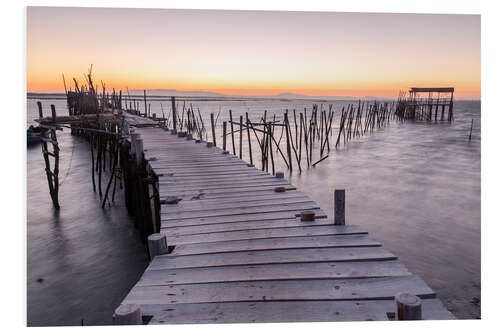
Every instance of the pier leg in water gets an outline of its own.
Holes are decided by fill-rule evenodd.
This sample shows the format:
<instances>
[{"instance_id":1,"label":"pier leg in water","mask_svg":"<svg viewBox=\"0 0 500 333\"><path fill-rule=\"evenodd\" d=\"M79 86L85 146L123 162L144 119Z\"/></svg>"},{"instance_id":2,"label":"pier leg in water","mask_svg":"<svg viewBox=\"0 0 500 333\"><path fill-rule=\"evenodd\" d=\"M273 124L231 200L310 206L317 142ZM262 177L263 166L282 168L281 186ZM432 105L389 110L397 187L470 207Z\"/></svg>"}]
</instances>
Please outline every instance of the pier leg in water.
<instances>
[{"instance_id":1,"label":"pier leg in water","mask_svg":"<svg viewBox=\"0 0 500 333\"><path fill-rule=\"evenodd\" d=\"M142 325L142 315L141 310L139 306L134 304L121 304L115 311L113 316L113 320L116 325Z\"/></svg>"},{"instance_id":2,"label":"pier leg in water","mask_svg":"<svg viewBox=\"0 0 500 333\"><path fill-rule=\"evenodd\" d=\"M419 297L408 293L398 293L395 297L396 306L397 314L397 320L422 320L422 306L421 301Z\"/></svg>"},{"instance_id":3,"label":"pier leg in water","mask_svg":"<svg viewBox=\"0 0 500 333\"><path fill-rule=\"evenodd\" d=\"M150 260L153 260L155 256L164 254L168 253L168 249L166 237L164 234L159 233L155 233L148 236L148 250L150 258Z\"/></svg>"},{"instance_id":4,"label":"pier leg in water","mask_svg":"<svg viewBox=\"0 0 500 333\"><path fill-rule=\"evenodd\" d=\"M336 189L334 192L334 224L337 225L345 225L345 189Z\"/></svg>"}]
</instances>

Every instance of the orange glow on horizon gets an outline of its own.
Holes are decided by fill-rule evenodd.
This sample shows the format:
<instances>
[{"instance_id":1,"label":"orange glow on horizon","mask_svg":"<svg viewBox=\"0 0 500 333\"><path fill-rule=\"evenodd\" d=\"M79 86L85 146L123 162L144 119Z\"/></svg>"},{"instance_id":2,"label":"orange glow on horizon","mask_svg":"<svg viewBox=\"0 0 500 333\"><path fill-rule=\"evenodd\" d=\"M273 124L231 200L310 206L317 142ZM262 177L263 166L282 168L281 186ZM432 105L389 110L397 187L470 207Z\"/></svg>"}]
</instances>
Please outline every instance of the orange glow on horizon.
<instances>
[{"instance_id":1,"label":"orange glow on horizon","mask_svg":"<svg viewBox=\"0 0 500 333\"><path fill-rule=\"evenodd\" d=\"M174 89L181 91L204 91L232 95L273 95L281 93L291 93L311 96L396 97L399 91L415 86L454 86L457 98L479 99L481 95L480 72L480 17L476 15L432 15L292 12L263 12L139 9L29 7L27 21L27 92L65 92L61 74L64 73L68 87L73 86L72 77L83 83L85 74L92 63L96 83L100 87L102 78L107 89L132 90ZM74 30L75 25L87 28ZM110 33L102 34L103 26Z\"/></svg>"}]
</instances>

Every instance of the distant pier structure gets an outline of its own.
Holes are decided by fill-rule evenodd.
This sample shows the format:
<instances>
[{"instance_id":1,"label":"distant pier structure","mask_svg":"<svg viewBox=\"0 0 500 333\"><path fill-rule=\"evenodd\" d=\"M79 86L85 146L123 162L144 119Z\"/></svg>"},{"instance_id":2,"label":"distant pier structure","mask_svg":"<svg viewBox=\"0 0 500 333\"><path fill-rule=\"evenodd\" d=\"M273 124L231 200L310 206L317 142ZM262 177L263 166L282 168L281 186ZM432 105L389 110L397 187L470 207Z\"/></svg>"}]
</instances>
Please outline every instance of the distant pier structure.
<instances>
[{"instance_id":1,"label":"distant pier structure","mask_svg":"<svg viewBox=\"0 0 500 333\"><path fill-rule=\"evenodd\" d=\"M454 87L428 88L421 88L413 87L408 91L408 95L404 92L400 92L396 110L396 115L399 119L422 121L444 121L451 122L453 119L453 101Z\"/></svg>"}]
</instances>

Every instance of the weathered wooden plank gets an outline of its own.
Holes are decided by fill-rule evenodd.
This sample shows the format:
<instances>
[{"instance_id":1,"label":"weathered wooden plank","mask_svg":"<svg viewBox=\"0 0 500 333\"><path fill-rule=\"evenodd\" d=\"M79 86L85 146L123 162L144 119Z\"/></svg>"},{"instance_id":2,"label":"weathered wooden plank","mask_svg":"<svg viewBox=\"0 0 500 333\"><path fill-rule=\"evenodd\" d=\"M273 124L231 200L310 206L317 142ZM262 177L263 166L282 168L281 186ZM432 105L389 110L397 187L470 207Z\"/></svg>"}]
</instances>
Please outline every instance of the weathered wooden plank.
<instances>
[{"instance_id":1,"label":"weathered wooden plank","mask_svg":"<svg viewBox=\"0 0 500 333\"><path fill-rule=\"evenodd\" d=\"M167 187L159 187L161 197L165 196L186 195L192 195L204 193L208 194L231 193L240 193L259 190L266 191L272 189L273 191L276 185L258 185L256 186L246 186L242 188L234 187L229 188L211 189L201 190L189 189L183 190L181 189L177 190L173 190ZM278 186L283 187L287 190L295 190L296 188L291 185L280 185Z\"/></svg>"},{"instance_id":2,"label":"weathered wooden plank","mask_svg":"<svg viewBox=\"0 0 500 333\"><path fill-rule=\"evenodd\" d=\"M174 220L179 219L200 218L215 217L248 214L253 214L283 211L297 211L315 209L319 209L319 206L313 201L305 201L307 202L289 203L275 204L256 206L250 206L240 205L234 208L226 208L207 210L181 211L175 212L169 212L167 208L164 214L162 212L162 221Z\"/></svg>"},{"instance_id":3,"label":"weathered wooden plank","mask_svg":"<svg viewBox=\"0 0 500 333\"><path fill-rule=\"evenodd\" d=\"M316 279L269 281L230 282L152 286L138 286L134 287L122 304L175 304L198 303L258 301L340 300L364 300L393 299L398 292L407 292L422 298L435 298L435 292L419 277L415 275L407 276L332 280L322 279Z\"/></svg>"},{"instance_id":4,"label":"weathered wooden plank","mask_svg":"<svg viewBox=\"0 0 500 333\"><path fill-rule=\"evenodd\" d=\"M181 182L185 181L193 183L198 182L202 182L207 180L211 180L215 181L220 180L225 180L229 178L227 174L219 175L199 175L195 177L185 177L175 176L168 173L160 174L162 176L158 178L161 178L165 183L174 182ZM274 177L262 172L260 173L254 173L245 175L245 178L252 179Z\"/></svg>"},{"instance_id":5,"label":"weathered wooden plank","mask_svg":"<svg viewBox=\"0 0 500 333\"><path fill-rule=\"evenodd\" d=\"M160 180L159 183L160 187L166 186L169 191L190 191L196 190L200 191L222 189L234 189L239 190L243 188L247 189L255 187L268 186L276 186L274 187L283 186L285 187L290 186L288 182L275 179L251 180L247 180L243 179L239 181L235 180L231 182L210 183L202 184L184 184L186 185L178 184L176 185L164 183Z\"/></svg>"},{"instance_id":6,"label":"weathered wooden plank","mask_svg":"<svg viewBox=\"0 0 500 333\"><path fill-rule=\"evenodd\" d=\"M174 228L197 227L202 227L206 225L212 225L207 228L219 228L218 225L222 228L230 228L226 231L232 230L249 229L261 229L283 227L299 227L325 225L333 225L334 222L326 219L326 217L320 209L312 209L318 218L313 221L301 221L300 216L301 209L294 211L281 211L277 212L252 214L247 216L235 215L225 216L187 219L163 220L162 228Z\"/></svg>"},{"instance_id":7,"label":"weathered wooden plank","mask_svg":"<svg viewBox=\"0 0 500 333\"><path fill-rule=\"evenodd\" d=\"M184 168L180 167L158 167L159 170L163 170L163 172L171 172L181 174L185 174L201 172L204 173L216 172L220 172L225 171L225 172L238 171L247 171L253 169L257 169L246 166L234 165L236 166L228 165L227 166L209 167L200 168L192 167L188 167Z\"/></svg>"},{"instance_id":8,"label":"weathered wooden plank","mask_svg":"<svg viewBox=\"0 0 500 333\"><path fill-rule=\"evenodd\" d=\"M176 255L187 255L245 251L263 250L274 249L297 249L301 248L346 247L364 247L381 246L381 244L372 239L367 235L329 235L327 236L308 236L289 238L272 238L252 240L229 241L193 244L185 244L176 246L171 254Z\"/></svg>"},{"instance_id":9,"label":"weathered wooden plank","mask_svg":"<svg viewBox=\"0 0 500 333\"><path fill-rule=\"evenodd\" d=\"M156 256L152 261L149 267L150 269L181 268L220 266L243 265L269 264L295 262L328 262L351 261L386 260L395 260L397 257L381 247L370 247L368 248L324 248L302 249L271 250L259 251L248 251L212 254L190 255L183 256L165 255Z\"/></svg>"},{"instance_id":10,"label":"weathered wooden plank","mask_svg":"<svg viewBox=\"0 0 500 333\"><path fill-rule=\"evenodd\" d=\"M151 154L147 154L147 158L151 158L150 165L154 168L157 166L167 169L169 168L174 169L179 169L183 168L190 169L201 169L218 167L223 166L231 166L235 167L248 168L247 163L241 160L231 159L200 160L201 159L186 161L179 160L174 163L168 163L162 159L158 160L163 156L160 154L149 153Z\"/></svg>"},{"instance_id":11,"label":"weathered wooden plank","mask_svg":"<svg viewBox=\"0 0 500 333\"><path fill-rule=\"evenodd\" d=\"M316 226L334 226L334 222L327 219L318 219L314 221L304 222L299 219L301 218L290 218L288 219L281 219L260 221L260 220L253 221L233 222L213 223L210 221L204 221L201 223L190 224L189 220L180 220L170 221L164 224L164 228L169 236L178 235L188 235L204 233L210 233L243 230L268 229L274 228Z\"/></svg>"},{"instance_id":12,"label":"weathered wooden plank","mask_svg":"<svg viewBox=\"0 0 500 333\"><path fill-rule=\"evenodd\" d=\"M242 168L231 170L223 170L219 169L215 170L206 170L184 171L180 170L175 172L169 172L164 168L154 168L159 171L156 173L170 173L174 176L178 177L187 176L191 176L224 175L232 175L234 178L237 175L249 175L260 174L263 172L256 169L247 167L247 169Z\"/></svg>"},{"instance_id":13,"label":"weathered wooden plank","mask_svg":"<svg viewBox=\"0 0 500 333\"><path fill-rule=\"evenodd\" d=\"M211 178L209 177L228 178L251 177L261 175L261 172L257 171L250 170L244 171L245 170L228 172L220 171L211 172L209 173L200 171L196 173L189 173L183 174L163 172L163 171L158 169L154 169L156 174L160 174L175 177L176 180L189 179L199 179L201 180Z\"/></svg>"},{"instance_id":14,"label":"weathered wooden plank","mask_svg":"<svg viewBox=\"0 0 500 333\"><path fill-rule=\"evenodd\" d=\"M233 177L250 177L254 178L258 176L266 176L266 174L259 170L244 170L232 172L210 172L212 173L201 172L189 174L183 174L164 172L156 168L154 173L165 176L165 180L169 181L172 180L176 180L178 181L195 179L199 180L210 179L225 179Z\"/></svg>"},{"instance_id":15,"label":"weathered wooden plank","mask_svg":"<svg viewBox=\"0 0 500 333\"><path fill-rule=\"evenodd\" d=\"M161 233L167 235L167 241L169 245L188 244L236 240L269 238L282 237L312 236L321 235L352 234L367 233L358 227L354 226L348 226L343 230L339 229L335 229L331 226L309 226L305 227L276 228L258 229L253 229L234 231L219 232L198 234L174 236L176 235L169 235L168 231L162 228Z\"/></svg>"},{"instance_id":16,"label":"weathered wooden plank","mask_svg":"<svg viewBox=\"0 0 500 333\"><path fill-rule=\"evenodd\" d=\"M368 301L321 301L253 302L237 302L165 305L144 305L140 307L144 315L153 315L150 324L184 324L189 323L193 324L210 323L258 323L289 322L321 322L344 321L384 321L389 320L387 314L394 312L394 300L370 300ZM447 320L455 318L443 305L438 299L423 299L422 304L422 317L426 320Z\"/></svg>"},{"instance_id":17,"label":"weathered wooden plank","mask_svg":"<svg viewBox=\"0 0 500 333\"><path fill-rule=\"evenodd\" d=\"M275 195L273 196L292 193L300 193L300 192L293 190L288 191L279 193L275 193L274 188L261 189L263 188L259 188L254 190L242 192L238 192L216 193L208 193L203 195L201 199L222 199L242 197L247 197L251 196L253 197L262 196Z\"/></svg>"},{"instance_id":18,"label":"weathered wooden plank","mask_svg":"<svg viewBox=\"0 0 500 333\"><path fill-rule=\"evenodd\" d=\"M283 219L293 219L300 215L303 210L302 208L295 210L287 210L281 211L263 212L252 214L224 215L226 216L212 216L178 219L173 223L179 223L179 225L190 225L213 224L231 222L260 221L265 221ZM162 213L161 215L162 227L168 227L170 222L175 220L168 217L168 213ZM322 219L328 216L320 209L309 209L316 213L316 219Z\"/></svg>"},{"instance_id":19,"label":"weathered wooden plank","mask_svg":"<svg viewBox=\"0 0 500 333\"><path fill-rule=\"evenodd\" d=\"M386 261L344 262L295 263L264 265L223 266L196 268L172 269L165 269L155 270L147 269L137 284L139 286L188 284L199 283L247 281L312 279L340 279L397 276L405 276L410 274L405 266L399 261L392 260Z\"/></svg>"},{"instance_id":20,"label":"weathered wooden plank","mask_svg":"<svg viewBox=\"0 0 500 333\"><path fill-rule=\"evenodd\" d=\"M289 191L277 193L273 191L273 192L264 193L258 192L263 195L246 195L246 192L242 195L234 196L230 197L209 199L204 198L189 200L184 200L180 201L177 205L180 209L182 207L188 209L196 207L211 207L214 205L220 204L239 203L244 202L251 203L257 201L261 201L268 200L269 202L273 202L285 199L297 198L298 199L306 198L310 200L309 197L298 191ZM170 205L166 205L168 206L162 207L168 210Z\"/></svg>"},{"instance_id":21,"label":"weathered wooden plank","mask_svg":"<svg viewBox=\"0 0 500 333\"><path fill-rule=\"evenodd\" d=\"M216 211L228 209L257 207L272 206L283 204L315 203L311 199L306 196L298 197L288 197L284 196L280 198L263 200L244 201L228 202L224 203L219 201L219 202L206 203L205 200L199 200L194 204L189 204L189 202L185 204L182 201L177 204L164 205L163 210L166 215L171 214L188 212L203 211L203 212Z\"/></svg>"},{"instance_id":22,"label":"weathered wooden plank","mask_svg":"<svg viewBox=\"0 0 500 333\"><path fill-rule=\"evenodd\" d=\"M221 185L234 184L235 179L231 177L224 176L216 179L209 177L204 178L198 177L187 179L177 179L174 177L159 177L159 182L168 186L183 186L181 185L192 186L217 185ZM242 178L243 182L253 183L258 182L275 182L276 178L269 175L256 175L254 176L246 176ZM284 182L281 179L280 183Z\"/></svg>"}]
</instances>

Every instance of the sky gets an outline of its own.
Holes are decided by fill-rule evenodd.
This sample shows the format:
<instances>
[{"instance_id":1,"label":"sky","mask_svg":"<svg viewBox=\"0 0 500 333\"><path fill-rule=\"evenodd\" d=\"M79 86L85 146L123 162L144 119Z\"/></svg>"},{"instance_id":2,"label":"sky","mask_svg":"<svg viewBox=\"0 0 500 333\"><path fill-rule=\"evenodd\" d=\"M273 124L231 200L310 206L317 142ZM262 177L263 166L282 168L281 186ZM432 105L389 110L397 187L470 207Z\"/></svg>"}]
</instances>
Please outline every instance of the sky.
<instances>
[{"instance_id":1,"label":"sky","mask_svg":"<svg viewBox=\"0 0 500 333\"><path fill-rule=\"evenodd\" d=\"M103 81L109 89L171 89L195 91L209 91L234 95L270 95L287 92L316 96L368 96L393 97L410 87L455 87L456 98L481 98L481 36L479 15L391 14L321 12L245 11L46 7L27 7L27 91L32 92L64 92L62 73L69 87L74 76L81 83L91 64L97 82Z\"/></svg>"}]
</instances>

